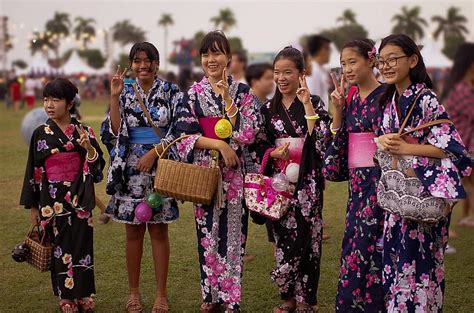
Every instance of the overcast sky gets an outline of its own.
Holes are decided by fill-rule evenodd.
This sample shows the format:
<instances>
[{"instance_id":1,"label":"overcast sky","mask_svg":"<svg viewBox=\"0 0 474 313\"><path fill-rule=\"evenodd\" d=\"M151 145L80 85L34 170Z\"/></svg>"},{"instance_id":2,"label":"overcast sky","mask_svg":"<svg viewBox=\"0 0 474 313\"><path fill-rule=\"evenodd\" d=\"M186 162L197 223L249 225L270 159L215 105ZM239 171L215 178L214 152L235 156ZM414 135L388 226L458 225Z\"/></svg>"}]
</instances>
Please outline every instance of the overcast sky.
<instances>
[{"instance_id":1,"label":"overcast sky","mask_svg":"<svg viewBox=\"0 0 474 313\"><path fill-rule=\"evenodd\" d=\"M346 8L351 8L356 14L356 19L368 30L370 38L376 40L390 33L394 23L390 21L394 14L398 13L403 5L412 6L417 5L421 6L421 16L430 22L432 15L445 16L448 8L453 5L460 8L462 14L468 18L467 28L471 31L467 39L474 42L474 1L396 1L388 0L366 1L345 1L341 0L323 1L210 1L119 0L83 1L67 0L0 0L0 15L7 15L10 19L9 29L14 38L14 48L9 54L9 60L21 58L27 60L31 58L28 46L28 40L33 29L43 30L45 21L52 17L55 11L69 12L72 20L77 16L95 18L98 29L110 27L118 20L128 19L146 31L147 39L156 45L161 52L163 48L163 30L156 25L162 13L171 13L175 23L169 30L170 41L184 37L190 37L198 30L208 31L214 28L209 19L216 15L220 9L230 7L234 13L238 24L227 34L241 37L244 45L250 52L263 52L276 51L288 44L296 41L303 34L315 33L323 29L336 26L336 20ZM103 37L99 35L96 42L90 46L104 49ZM76 44L72 41L61 46L62 52ZM435 25L431 23L427 33L432 33ZM128 47L115 47L115 53L122 49L128 50Z\"/></svg>"}]
</instances>

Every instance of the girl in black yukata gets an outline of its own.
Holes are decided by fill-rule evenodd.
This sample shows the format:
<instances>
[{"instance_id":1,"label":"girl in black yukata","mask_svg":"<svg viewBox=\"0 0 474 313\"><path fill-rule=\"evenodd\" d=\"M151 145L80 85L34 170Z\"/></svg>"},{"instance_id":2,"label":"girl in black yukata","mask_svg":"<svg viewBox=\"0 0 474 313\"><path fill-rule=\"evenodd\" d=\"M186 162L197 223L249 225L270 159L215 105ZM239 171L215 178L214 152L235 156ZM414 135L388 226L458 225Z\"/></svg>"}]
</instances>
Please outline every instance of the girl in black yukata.
<instances>
[{"instance_id":1,"label":"girl in black yukata","mask_svg":"<svg viewBox=\"0 0 474 313\"><path fill-rule=\"evenodd\" d=\"M52 242L54 246L51 273L51 277L54 294L60 298L60 308L62 312L77 312L78 307L85 312L93 312L95 306L91 296L96 293L94 281L92 211L95 206L94 184L102 180L102 173L105 163L99 146L92 128L83 125L70 115L73 110L73 99L79 90L67 79L56 79L45 86L43 93L45 110L49 119L34 131L31 141L20 203L31 212L31 222L34 226L39 224L53 237Z\"/></svg>"}]
</instances>

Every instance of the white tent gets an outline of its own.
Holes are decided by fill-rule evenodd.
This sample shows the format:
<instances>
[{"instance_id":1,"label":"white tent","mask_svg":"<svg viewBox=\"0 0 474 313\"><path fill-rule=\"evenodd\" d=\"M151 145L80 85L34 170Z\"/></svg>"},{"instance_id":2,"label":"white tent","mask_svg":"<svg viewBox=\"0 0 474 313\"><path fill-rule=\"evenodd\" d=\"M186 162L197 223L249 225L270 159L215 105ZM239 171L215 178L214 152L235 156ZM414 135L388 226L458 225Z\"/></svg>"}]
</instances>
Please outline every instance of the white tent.
<instances>
[{"instance_id":1,"label":"white tent","mask_svg":"<svg viewBox=\"0 0 474 313\"><path fill-rule=\"evenodd\" d=\"M424 62L427 68L448 68L452 66L452 61L445 56L441 51L441 50L432 39L427 39L424 43L421 53L423 57Z\"/></svg>"},{"instance_id":2,"label":"white tent","mask_svg":"<svg viewBox=\"0 0 474 313\"><path fill-rule=\"evenodd\" d=\"M24 75L33 73L50 73L52 69L47 60L46 57L39 52L37 52L30 61L27 61L28 65L28 67L24 69L17 69L16 72L19 75Z\"/></svg>"},{"instance_id":3,"label":"white tent","mask_svg":"<svg viewBox=\"0 0 474 313\"><path fill-rule=\"evenodd\" d=\"M77 74L82 73L91 75L99 73L99 71L91 67L84 61L80 58L76 51L73 51L67 62L62 66L62 71L63 71L65 75Z\"/></svg>"}]
</instances>

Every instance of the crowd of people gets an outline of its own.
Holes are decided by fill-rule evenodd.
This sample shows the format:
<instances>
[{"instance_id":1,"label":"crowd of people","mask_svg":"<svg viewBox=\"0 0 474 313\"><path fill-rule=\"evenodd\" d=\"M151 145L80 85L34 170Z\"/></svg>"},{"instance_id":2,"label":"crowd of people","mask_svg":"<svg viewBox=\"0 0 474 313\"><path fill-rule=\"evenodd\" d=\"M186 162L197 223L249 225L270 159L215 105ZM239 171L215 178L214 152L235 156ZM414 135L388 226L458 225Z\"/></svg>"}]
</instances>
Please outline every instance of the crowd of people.
<instances>
[{"instance_id":1,"label":"crowd of people","mask_svg":"<svg viewBox=\"0 0 474 313\"><path fill-rule=\"evenodd\" d=\"M125 251L128 286L127 312L143 312L139 283L145 232L150 234L156 282L156 295L152 312L168 313L167 280L170 255L168 225L179 218L179 205L175 199L164 196L148 221L144 222L137 211L152 193L157 161L166 146L186 134L184 139L173 145L171 156L176 160L203 166L218 163L221 183L211 204L194 203L201 290L200 312L240 312L243 269L249 219L266 225L270 241L274 242L275 267L270 276L278 288L282 302L271 309L276 313L317 311L323 232L323 200L325 180L348 181L349 191L335 307L336 312L442 312L444 299L444 258L452 212L438 222L430 224L406 219L381 207L377 200L377 183L387 169L376 164L366 148L376 144L354 145L353 138L362 134L376 140L379 149L405 162L421 183L424 192L453 204L467 195L472 197L472 122L474 75L473 43L461 45L445 94L440 98L435 94L417 45L406 34L388 35L377 48L369 39L349 41L341 51L342 77L333 76L334 92L328 94L331 82L323 66L329 60L330 40L319 35L309 36L305 52L288 45L277 54L272 64L260 63L247 65L245 53L231 51L227 38L222 31L211 31L203 39L199 50L204 76L189 87L191 72L178 85L158 77L160 56L155 46L148 42L136 43L130 50L129 65L133 81L128 81L128 69L118 68L110 81L110 108L99 134L110 155L108 162L104 159L94 131L70 115L78 88L70 80L58 78L47 83L43 90L44 107L50 119L33 133L20 203L31 211L31 222L50 230L54 246L51 283L62 312L93 311L95 295L91 212L95 205L94 184L102 179L102 169L108 163L106 191L111 197L104 214L117 222L125 224ZM247 173L263 173L293 190L287 212L276 221L250 211L244 191L244 178ZM402 137L396 133L400 130L411 130L421 125L445 121ZM223 120L230 124L227 135L214 131L216 123ZM463 223L469 224L472 199L465 202ZM443 98L448 110L439 102Z\"/></svg>"}]
</instances>

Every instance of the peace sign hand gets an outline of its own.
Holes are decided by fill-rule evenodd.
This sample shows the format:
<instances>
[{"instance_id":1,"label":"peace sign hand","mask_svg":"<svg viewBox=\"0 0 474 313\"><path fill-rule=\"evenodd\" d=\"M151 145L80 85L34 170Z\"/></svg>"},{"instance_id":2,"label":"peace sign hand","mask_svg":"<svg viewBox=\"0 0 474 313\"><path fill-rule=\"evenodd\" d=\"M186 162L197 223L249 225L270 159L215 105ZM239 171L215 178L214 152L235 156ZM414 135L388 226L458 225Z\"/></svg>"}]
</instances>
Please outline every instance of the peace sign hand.
<instances>
[{"instance_id":1,"label":"peace sign hand","mask_svg":"<svg viewBox=\"0 0 474 313\"><path fill-rule=\"evenodd\" d=\"M223 70L222 79L216 83L216 87L218 90L218 94L221 95L224 101L229 102L231 101L229 94L229 85L227 81L227 70L225 69Z\"/></svg>"},{"instance_id":2,"label":"peace sign hand","mask_svg":"<svg viewBox=\"0 0 474 313\"><path fill-rule=\"evenodd\" d=\"M121 93L124 87L124 81L125 73L126 75L128 69L126 67L121 73L120 69L120 65L118 65L117 68L116 72L113 76L111 82L111 95L114 96L119 96Z\"/></svg>"},{"instance_id":3,"label":"peace sign hand","mask_svg":"<svg viewBox=\"0 0 474 313\"><path fill-rule=\"evenodd\" d=\"M299 77L300 88L297 89L296 94L299 100L306 106L312 106L311 99L311 95L308 88L305 75L303 75Z\"/></svg>"},{"instance_id":4,"label":"peace sign hand","mask_svg":"<svg viewBox=\"0 0 474 313\"><path fill-rule=\"evenodd\" d=\"M81 126L76 126L76 129L80 136L80 137L77 141L81 147L82 147L88 151L88 152L92 150L93 148L90 141L88 132L83 128L83 125L79 125Z\"/></svg>"},{"instance_id":5,"label":"peace sign hand","mask_svg":"<svg viewBox=\"0 0 474 313\"><path fill-rule=\"evenodd\" d=\"M331 94L331 101L333 105L335 110L337 110L341 111L344 107L345 103L344 104L345 96L345 75L343 74L341 75L341 79L340 83L338 83L334 74L335 73L330 73L335 89Z\"/></svg>"}]
</instances>

